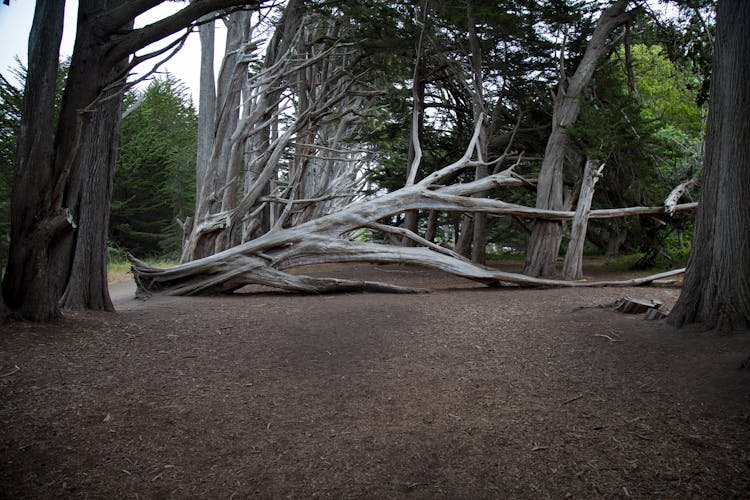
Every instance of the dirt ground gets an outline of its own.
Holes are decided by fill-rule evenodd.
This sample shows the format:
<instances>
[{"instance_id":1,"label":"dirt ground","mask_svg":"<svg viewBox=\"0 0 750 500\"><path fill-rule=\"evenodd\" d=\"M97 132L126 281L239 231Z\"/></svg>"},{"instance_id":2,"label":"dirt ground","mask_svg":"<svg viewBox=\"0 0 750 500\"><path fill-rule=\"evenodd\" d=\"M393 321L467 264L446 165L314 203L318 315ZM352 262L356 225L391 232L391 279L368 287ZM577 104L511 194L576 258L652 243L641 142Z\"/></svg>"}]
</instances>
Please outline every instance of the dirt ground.
<instances>
[{"instance_id":1,"label":"dirt ground","mask_svg":"<svg viewBox=\"0 0 750 500\"><path fill-rule=\"evenodd\" d=\"M226 297L132 299L128 284L114 287L119 313L67 313L65 319L49 326L15 322L3 326L0 342L0 498L315 498L319 497L418 498L732 498L750 497L750 372L738 368L750 354L750 334L719 337L694 331L672 331L665 324L598 308L626 295L663 301L670 308L680 291L674 287L536 290L513 288L487 289L458 278L412 267L353 265L314 269L319 273L435 288L433 294L358 294L303 296L256 289Z\"/></svg>"}]
</instances>

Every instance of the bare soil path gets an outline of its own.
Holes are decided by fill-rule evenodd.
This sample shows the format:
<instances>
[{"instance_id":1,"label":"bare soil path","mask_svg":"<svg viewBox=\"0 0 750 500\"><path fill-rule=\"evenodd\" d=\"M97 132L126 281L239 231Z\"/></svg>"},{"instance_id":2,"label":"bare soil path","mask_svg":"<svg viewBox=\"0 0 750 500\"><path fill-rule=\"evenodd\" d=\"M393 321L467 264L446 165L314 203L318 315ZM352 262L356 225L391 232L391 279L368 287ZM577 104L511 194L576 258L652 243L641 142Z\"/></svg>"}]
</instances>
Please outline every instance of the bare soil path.
<instances>
[{"instance_id":1,"label":"bare soil path","mask_svg":"<svg viewBox=\"0 0 750 500\"><path fill-rule=\"evenodd\" d=\"M525 290L516 288L489 289L435 272L400 266L352 265L317 269L343 277L386 280L399 284L434 287L432 294L408 295L373 294L302 296L257 289L227 297L132 299L127 290L114 293L120 313L71 313L52 326L13 322L0 329L0 498L255 498L259 497L482 498L646 497L695 498L750 497L750 370L737 369L750 354L750 334L721 337L690 331L675 332L662 324L596 307L627 295L664 301L669 308L680 293L678 288L634 288Z\"/></svg>"}]
</instances>

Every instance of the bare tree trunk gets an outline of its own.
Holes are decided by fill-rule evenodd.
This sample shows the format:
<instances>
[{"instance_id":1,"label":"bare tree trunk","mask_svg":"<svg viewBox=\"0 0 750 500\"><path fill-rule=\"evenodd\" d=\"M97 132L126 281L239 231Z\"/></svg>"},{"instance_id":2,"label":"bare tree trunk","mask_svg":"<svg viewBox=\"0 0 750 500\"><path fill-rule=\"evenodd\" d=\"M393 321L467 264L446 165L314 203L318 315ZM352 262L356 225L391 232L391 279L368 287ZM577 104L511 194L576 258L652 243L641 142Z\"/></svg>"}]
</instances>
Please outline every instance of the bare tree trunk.
<instances>
[{"instance_id":1,"label":"bare tree trunk","mask_svg":"<svg viewBox=\"0 0 750 500\"><path fill-rule=\"evenodd\" d=\"M583 253L591 205L594 193L595 185L601 175L604 165L604 163L597 169L595 160L588 159L585 165L582 180L581 190L572 224L570 239L563 267L563 279L570 280L577 280L582 278L582 271Z\"/></svg>"},{"instance_id":2,"label":"bare tree trunk","mask_svg":"<svg viewBox=\"0 0 750 500\"><path fill-rule=\"evenodd\" d=\"M473 238L473 228L474 214L464 214L461 218L455 243L454 250L460 255L469 258L471 255L471 245Z\"/></svg>"},{"instance_id":3,"label":"bare tree trunk","mask_svg":"<svg viewBox=\"0 0 750 500\"><path fill-rule=\"evenodd\" d=\"M424 238L430 242L434 242L436 237L437 231L437 226L439 213L433 210L429 212L427 225Z\"/></svg>"},{"instance_id":4,"label":"bare tree trunk","mask_svg":"<svg viewBox=\"0 0 750 500\"><path fill-rule=\"evenodd\" d=\"M3 281L3 294L8 307L17 311L20 316L37 321L45 321L59 317L58 301L63 286L62 269L58 269L50 254L61 233L72 231L67 211L55 211L49 186L54 183L54 109L59 48L63 29L64 3L56 0L38 0L28 46L28 70L22 110L23 119L19 130L12 196L11 217L11 237L8 266Z\"/></svg>"},{"instance_id":5,"label":"bare tree trunk","mask_svg":"<svg viewBox=\"0 0 750 500\"><path fill-rule=\"evenodd\" d=\"M237 141L233 139L239 119L242 86L246 77L247 65L244 56L248 33L250 12L240 12L231 13L227 20L227 35L225 53L218 79L215 102L210 154L202 182L201 191L196 201L195 220L196 224L213 214L221 212L224 206L233 200L236 206L236 191L240 166L232 164L237 160L236 155ZM200 226L194 226L194 230L183 249L183 261L192 260L210 255L226 246L226 237L221 238L221 232L202 233L195 230Z\"/></svg>"},{"instance_id":6,"label":"bare tree trunk","mask_svg":"<svg viewBox=\"0 0 750 500\"><path fill-rule=\"evenodd\" d=\"M201 195L209 161L213 134L215 123L216 94L214 68L215 38L215 23L212 19L199 27L199 31L201 47L198 117L197 159L196 166L196 200Z\"/></svg>"},{"instance_id":7,"label":"bare tree trunk","mask_svg":"<svg viewBox=\"0 0 750 500\"><path fill-rule=\"evenodd\" d=\"M599 59L607 51L607 39L616 27L634 17L636 10L626 11L629 0L619 0L602 13L582 59L572 77L567 78L562 67L558 89L554 102L552 130L547 145L537 184L537 208L557 210L562 209L563 199L563 168L568 141L568 128L576 122L580 109L580 99L583 91L592 77ZM536 221L528 245L523 273L532 276L554 276L556 272L556 262L562 237L562 226L559 222L545 221Z\"/></svg>"},{"instance_id":8,"label":"bare tree trunk","mask_svg":"<svg viewBox=\"0 0 750 500\"><path fill-rule=\"evenodd\" d=\"M213 191L206 185L197 203L196 220L183 252L185 261L222 250L240 241L249 241L275 228L299 224L345 206L355 195L363 179L359 168L368 152L352 148L349 142L369 110L368 98L379 93L368 91L346 62L353 58L352 48L338 44L341 19L306 14L303 0L294 0L288 4L268 46L262 70L242 84L247 60L240 57L231 67L241 68L231 80L229 96L238 96L241 88L244 100L242 117L236 121L237 104L223 105L220 97L216 106L223 111L232 110L233 125L225 128L223 118L217 121L217 141L208 175L214 182ZM244 183L241 200L235 185L239 179ZM285 110L294 108L293 119L287 120ZM220 195L222 200L220 209L216 202Z\"/></svg>"},{"instance_id":9,"label":"bare tree trunk","mask_svg":"<svg viewBox=\"0 0 750 500\"><path fill-rule=\"evenodd\" d=\"M423 76L423 45L428 16L426 2L425 5L420 5L422 26L416 49L416 55L412 83L412 119L408 155L407 186L412 185L418 177L418 170L421 163L422 154L421 145L423 140L424 116L425 82ZM405 213L403 227L414 233L418 233L419 217L419 211L410 211ZM405 237L401 241L401 246L415 246L412 239Z\"/></svg>"},{"instance_id":10,"label":"bare tree trunk","mask_svg":"<svg viewBox=\"0 0 750 500\"><path fill-rule=\"evenodd\" d=\"M702 174L700 206L697 213L694 237L681 295L668 319L669 323L676 326L699 323L706 328L722 331L747 331L750 327L750 143L747 139L750 135L750 67L746 60L750 47L750 3L743 0L720 0L717 9L716 33L710 96L706 150Z\"/></svg>"},{"instance_id":11,"label":"bare tree trunk","mask_svg":"<svg viewBox=\"0 0 750 500\"><path fill-rule=\"evenodd\" d=\"M467 5L467 22L470 50L471 50L470 59L474 92L472 93L474 122L483 117L487 120L487 108L484 95L482 67L483 65L482 50L476 30L476 21L474 16L472 0ZM476 263L484 264L486 260L486 236L487 218L486 214L476 213L471 224L471 260ZM487 162L489 138L488 123L483 123L477 143L478 155L480 162ZM481 164L475 168L475 181L489 175L488 166ZM486 197L488 192L474 193L474 197ZM498 99L497 106L501 105L500 99Z\"/></svg>"}]
</instances>

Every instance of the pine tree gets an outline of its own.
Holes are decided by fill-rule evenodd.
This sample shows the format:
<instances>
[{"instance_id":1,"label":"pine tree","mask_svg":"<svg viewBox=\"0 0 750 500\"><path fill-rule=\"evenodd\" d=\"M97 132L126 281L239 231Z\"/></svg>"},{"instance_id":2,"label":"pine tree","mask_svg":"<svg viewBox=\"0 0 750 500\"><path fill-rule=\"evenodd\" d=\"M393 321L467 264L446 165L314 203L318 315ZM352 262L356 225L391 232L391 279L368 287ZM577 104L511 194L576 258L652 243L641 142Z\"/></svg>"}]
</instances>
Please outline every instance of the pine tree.
<instances>
[{"instance_id":1,"label":"pine tree","mask_svg":"<svg viewBox=\"0 0 750 500\"><path fill-rule=\"evenodd\" d=\"M169 256L175 258L179 256L181 237L176 219L184 219L192 214L195 192L195 152L197 136L197 115L183 83L168 74L165 78L157 78L142 92L133 92L126 97L126 105L136 107L123 119L120 136L120 147L114 186L112 213L110 221L112 243L139 256Z\"/></svg>"}]
</instances>

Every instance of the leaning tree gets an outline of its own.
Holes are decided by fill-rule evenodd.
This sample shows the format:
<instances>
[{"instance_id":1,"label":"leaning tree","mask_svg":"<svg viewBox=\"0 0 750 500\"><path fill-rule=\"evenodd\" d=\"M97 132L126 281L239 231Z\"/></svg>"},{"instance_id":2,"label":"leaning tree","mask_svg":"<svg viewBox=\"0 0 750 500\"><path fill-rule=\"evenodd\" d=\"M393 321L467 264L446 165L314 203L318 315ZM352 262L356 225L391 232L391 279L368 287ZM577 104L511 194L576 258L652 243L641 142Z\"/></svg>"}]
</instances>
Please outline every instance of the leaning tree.
<instances>
[{"instance_id":1,"label":"leaning tree","mask_svg":"<svg viewBox=\"0 0 750 500\"><path fill-rule=\"evenodd\" d=\"M184 41L184 37L153 53L131 56L149 45L183 29L191 30L198 19L216 10L237 6L257 10L262 1L218 0L196 1L170 16L142 28L133 29L134 18L159 4L164 0L137 0L126 2L111 0L80 0L76 39L59 117L54 114L55 84L63 22L64 0L38 0L29 41L29 71L26 84L14 175L11 215L11 241L6 273L3 280L3 296L8 307L22 317L40 322L59 317L59 307L112 310L106 276L106 241L114 167L116 159L122 97L128 72L138 63L170 53Z\"/></svg>"},{"instance_id":2,"label":"leaning tree","mask_svg":"<svg viewBox=\"0 0 750 500\"><path fill-rule=\"evenodd\" d=\"M627 10L630 0L618 0L602 12L583 56L572 76L568 76L561 56L560 79L554 101L551 132L546 147L537 185L537 208L559 210L563 208L563 168L570 138L570 130L577 120L580 111L583 94L593 75L598 61L607 53L609 37L617 27L634 18L638 11L637 8ZM557 273L556 263L562 238L562 223L553 221L538 221L534 226L527 247L527 253L523 272L531 276L553 276Z\"/></svg>"},{"instance_id":3,"label":"leaning tree","mask_svg":"<svg viewBox=\"0 0 750 500\"><path fill-rule=\"evenodd\" d=\"M708 127L701 183L702 189L693 242L681 295L667 321L676 326L698 323L709 329L724 330L747 330L750 326L750 140L750 65L746 59L750 49L750 3L743 0L720 0L717 9L715 46L709 105Z\"/></svg>"}]
</instances>

